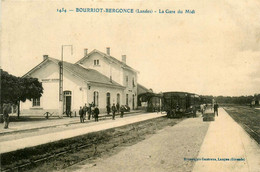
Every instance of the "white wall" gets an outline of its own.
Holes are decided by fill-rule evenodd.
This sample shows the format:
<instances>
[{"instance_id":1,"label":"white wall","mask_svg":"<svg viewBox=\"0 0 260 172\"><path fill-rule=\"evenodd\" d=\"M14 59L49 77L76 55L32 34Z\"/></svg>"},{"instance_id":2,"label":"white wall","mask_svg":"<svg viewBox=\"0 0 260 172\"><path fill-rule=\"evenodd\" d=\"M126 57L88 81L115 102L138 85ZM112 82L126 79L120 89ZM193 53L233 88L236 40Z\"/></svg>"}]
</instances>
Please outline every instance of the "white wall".
<instances>
[{"instance_id":1,"label":"white wall","mask_svg":"<svg viewBox=\"0 0 260 172\"><path fill-rule=\"evenodd\" d=\"M118 83L122 85L123 85L122 79L122 70L120 66L118 64L112 63L104 57L103 57L98 53L92 53L87 59L82 62L82 64L84 67L94 69L98 71L109 78L110 78L110 75L112 75L112 80L113 80ZM94 65L94 60L99 60L99 66Z\"/></svg>"},{"instance_id":2,"label":"white wall","mask_svg":"<svg viewBox=\"0 0 260 172\"><path fill-rule=\"evenodd\" d=\"M47 111L49 112L53 112L56 114L58 113L59 103L59 66L55 64L52 62L47 62L49 63L40 68L31 75L31 76L40 79L38 80L42 82L44 88L42 97L40 99L40 107L32 107L32 101L27 100L26 102L22 103L21 104L21 113L35 114L36 115L42 114ZM63 91L67 90L72 92L71 107L72 112L73 110L78 111L79 107L84 105L84 103L87 103L87 84L80 78L74 75L73 75L65 69L64 68L63 83Z\"/></svg>"},{"instance_id":3,"label":"white wall","mask_svg":"<svg viewBox=\"0 0 260 172\"><path fill-rule=\"evenodd\" d=\"M123 78L124 78L123 82L124 84L122 85L126 86L126 88L124 92L124 101L126 105L126 94L128 94L128 104L131 109L133 109L137 108L137 75L136 73L131 71L127 69L124 69L123 74ZM135 82L135 87L133 87L132 81L133 77ZM128 85L126 81L126 80L126 76L128 76ZM134 108L133 105L133 100L134 102ZM133 98L133 94L134 96L134 101Z\"/></svg>"},{"instance_id":4,"label":"white wall","mask_svg":"<svg viewBox=\"0 0 260 172\"><path fill-rule=\"evenodd\" d=\"M114 63L110 63L110 61L105 58L98 53L92 53L87 59L82 62L84 67L94 69L98 71L109 78L111 73L112 75L112 80L113 80L122 85L127 87L124 91L121 97L122 101L121 100L122 104L126 104L126 94L130 95L129 96L128 101L128 105L129 105L131 109L133 109L137 108L137 73L127 69L123 69L119 64ZM99 60L99 66L95 66L94 64L94 60ZM132 78L134 78L135 82L135 87L133 87L132 82ZM128 86L126 83L126 76L128 76ZM133 100L133 95L135 95L135 99ZM134 107L132 106L134 100Z\"/></svg>"},{"instance_id":5,"label":"white wall","mask_svg":"<svg viewBox=\"0 0 260 172\"><path fill-rule=\"evenodd\" d=\"M98 105L101 112L106 112L106 102L107 94L109 91L110 95L110 99L111 105L112 106L114 102L116 106L117 100L117 93L121 94L120 95L120 102L124 101L123 100L123 90L122 90L115 88L106 87L94 86L92 85L90 90L88 90L88 103L93 103L94 91L97 91L99 94L99 98ZM121 104L122 106L122 103Z\"/></svg>"}]
</instances>

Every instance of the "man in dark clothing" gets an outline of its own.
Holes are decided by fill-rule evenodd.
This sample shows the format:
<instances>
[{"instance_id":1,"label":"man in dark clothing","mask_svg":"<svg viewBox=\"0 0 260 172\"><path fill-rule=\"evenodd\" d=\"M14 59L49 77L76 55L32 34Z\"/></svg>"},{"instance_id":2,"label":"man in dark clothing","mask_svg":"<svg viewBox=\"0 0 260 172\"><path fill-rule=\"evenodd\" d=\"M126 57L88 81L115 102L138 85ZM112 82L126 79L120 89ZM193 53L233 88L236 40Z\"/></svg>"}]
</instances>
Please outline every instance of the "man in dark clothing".
<instances>
[{"instance_id":1,"label":"man in dark clothing","mask_svg":"<svg viewBox=\"0 0 260 172\"><path fill-rule=\"evenodd\" d=\"M218 107L219 107L217 103L215 103L214 106L214 115L216 113L218 117Z\"/></svg>"},{"instance_id":2,"label":"man in dark clothing","mask_svg":"<svg viewBox=\"0 0 260 172\"><path fill-rule=\"evenodd\" d=\"M120 114L121 119L122 118L123 118L124 113L125 109L123 105L120 107L121 116Z\"/></svg>"},{"instance_id":3,"label":"man in dark clothing","mask_svg":"<svg viewBox=\"0 0 260 172\"><path fill-rule=\"evenodd\" d=\"M116 105L116 108L119 115L120 110L120 106L118 102Z\"/></svg>"},{"instance_id":4,"label":"man in dark clothing","mask_svg":"<svg viewBox=\"0 0 260 172\"><path fill-rule=\"evenodd\" d=\"M98 121L99 113L99 109L97 105L94 110L94 115L96 123Z\"/></svg>"},{"instance_id":5,"label":"man in dark clothing","mask_svg":"<svg viewBox=\"0 0 260 172\"><path fill-rule=\"evenodd\" d=\"M4 125L4 129L7 129L9 124L9 112L11 111L11 107L10 104L3 104L3 113Z\"/></svg>"},{"instance_id":6,"label":"man in dark clothing","mask_svg":"<svg viewBox=\"0 0 260 172\"><path fill-rule=\"evenodd\" d=\"M111 109L109 103L106 107L107 111L107 115L110 115Z\"/></svg>"},{"instance_id":7,"label":"man in dark clothing","mask_svg":"<svg viewBox=\"0 0 260 172\"><path fill-rule=\"evenodd\" d=\"M86 116L88 108L85 102L85 106L83 108L84 116L83 117L85 121L86 117Z\"/></svg>"},{"instance_id":8,"label":"man in dark clothing","mask_svg":"<svg viewBox=\"0 0 260 172\"><path fill-rule=\"evenodd\" d=\"M88 120L90 120L91 115L91 111L92 107L90 103L89 105L88 110Z\"/></svg>"},{"instance_id":9,"label":"man in dark clothing","mask_svg":"<svg viewBox=\"0 0 260 172\"><path fill-rule=\"evenodd\" d=\"M84 116L83 118L84 112L81 106L80 107L79 114L80 118L80 122L83 123L84 123Z\"/></svg>"},{"instance_id":10,"label":"man in dark clothing","mask_svg":"<svg viewBox=\"0 0 260 172\"><path fill-rule=\"evenodd\" d=\"M112 119L115 120L115 116L116 110L115 104L113 104L112 109Z\"/></svg>"}]
</instances>

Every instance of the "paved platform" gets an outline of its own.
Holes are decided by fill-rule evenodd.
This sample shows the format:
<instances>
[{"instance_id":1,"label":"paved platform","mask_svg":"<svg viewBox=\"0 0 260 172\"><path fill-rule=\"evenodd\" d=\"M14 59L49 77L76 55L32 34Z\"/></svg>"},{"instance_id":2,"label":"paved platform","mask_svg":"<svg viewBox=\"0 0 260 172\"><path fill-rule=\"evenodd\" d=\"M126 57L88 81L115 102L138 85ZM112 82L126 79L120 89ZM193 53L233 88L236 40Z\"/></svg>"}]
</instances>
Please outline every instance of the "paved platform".
<instances>
[{"instance_id":1,"label":"paved platform","mask_svg":"<svg viewBox=\"0 0 260 172\"><path fill-rule=\"evenodd\" d=\"M80 123L79 116L70 118L68 117L64 117L61 119L60 119L57 117L51 117L47 120L44 116L40 116L36 118L34 117L32 118L36 120L33 120L28 117L28 121L14 122L10 122L9 127L8 129L4 129L4 124L2 123L0 123L0 136L4 134L11 134L17 132L32 130L46 128L55 127L63 125L77 124ZM125 116L139 113L143 112L140 110L134 110L130 112L125 112ZM108 115L106 114L100 114L99 117L101 120L104 119L109 119L109 117L105 117ZM86 120L86 122L92 122L95 120L93 119L89 120L91 121Z\"/></svg>"},{"instance_id":2,"label":"paved platform","mask_svg":"<svg viewBox=\"0 0 260 172\"><path fill-rule=\"evenodd\" d=\"M116 118L118 119L112 121L110 120L106 120L98 122L94 122L90 124L92 125L87 125L84 127L71 130L62 131L58 132L45 134L26 138L22 138L18 139L0 142L0 154L17 150L35 146L61 140L78 136L93 132L95 132L121 126L151 119L161 117L166 115L167 114L155 113L146 113L144 114L136 115L123 118Z\"/></svg>"},{"instance_id":3,"label":"paved platform","mask_svg":"<svg viewBox=\"0 0 260 172\"><path fill-rule=\"evenodd\" d=\"M260 172L260 150L259 146L256 141L251 138L244 130L244 129L231 118L223 108L219 108L219 117L215 116L215 121L210 124L208 131L206 135L198 156L197 159L202 159L197 161L193 169L193 172L228 172L232 171L237 172ZM243 161L231 160L233 158L242 160ZM229 159L228 161L218 160L220 159ZM208 158L213 160L204 160Z\"/></svg>"}]
</instances>

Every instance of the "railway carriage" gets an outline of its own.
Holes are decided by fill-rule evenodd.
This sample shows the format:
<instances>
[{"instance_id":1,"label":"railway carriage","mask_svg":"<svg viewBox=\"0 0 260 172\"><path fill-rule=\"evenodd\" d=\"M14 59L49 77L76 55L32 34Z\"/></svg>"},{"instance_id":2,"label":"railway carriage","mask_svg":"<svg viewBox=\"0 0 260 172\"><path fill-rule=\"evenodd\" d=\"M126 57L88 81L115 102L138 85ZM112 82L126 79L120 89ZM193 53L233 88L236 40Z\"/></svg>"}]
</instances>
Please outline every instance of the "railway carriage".
<instances>
[{"instance_id":1,"label":"railway carriage","mask_svg":"<svg viewBox=\"0 0 260 172\"><path fill-rule=\"evenodd\" d=\"M195 106L197 110L198 109L201 102L201 100L200 96L197 95L192 93L184 92L164 92L163 95L163 109L167 112L167 116L170 117L181 117L186 116L192 114L193 106Z\"/></svg>"}]
</instances>

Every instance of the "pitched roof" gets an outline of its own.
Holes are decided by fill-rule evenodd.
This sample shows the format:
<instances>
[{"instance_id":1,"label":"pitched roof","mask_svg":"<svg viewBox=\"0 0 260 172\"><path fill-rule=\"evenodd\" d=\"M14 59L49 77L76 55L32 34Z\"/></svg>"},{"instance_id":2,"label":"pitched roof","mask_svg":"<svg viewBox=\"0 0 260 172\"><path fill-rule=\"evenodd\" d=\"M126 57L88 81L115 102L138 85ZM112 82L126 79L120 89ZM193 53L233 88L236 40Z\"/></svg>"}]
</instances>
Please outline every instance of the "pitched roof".
<instances>
[{"instance_id":1,"label":"pitched roof","mask_svg":"<svg viewBox=\"0 0 260 172\"><path fill-rule=\"evenodd\" d=\"M111 82L110 79L110 78L93 69L87 69L78 64L74 64L64 61L63 62L63 68L68 71L81 78L86 81L91 83L95 83L104 84L108 86L113 86L125 88L123 86L116 82L112 80ZM24 77L30 74L31 73L41 65L45 64L47 61L51 61L58 65L61 61L57 59L49 57L47 59L42 62L26 74L25 73Z\"/></svg>"},{"instance_id":2,"label":"pitched roof","mask_svg":"<svg viewBox=\"0 0 260 172\"><path fill-rule=\"evenodd\" d=\"M114 57L102 52L98 50L94 49L94 50L89 53L89 54L78 61L75 63L77 64L83 61L88 58L91 54L96 53L94 52L98 53L103 56L109 60L119 64L120 65L124 68L131 70L138 73L140 72L136 70L126 64Z\"/></svg>"},{"instance_id":3,"label":"pitched roof","mask_svg":"<svg viewBox=\"0 0 260 172\"><path fill-rule=\"evenodd\" d=\"M138 83L137 86L137 88L140 88L147 92L151 92L149 89Z\"/></svg>"}]
</instances>

